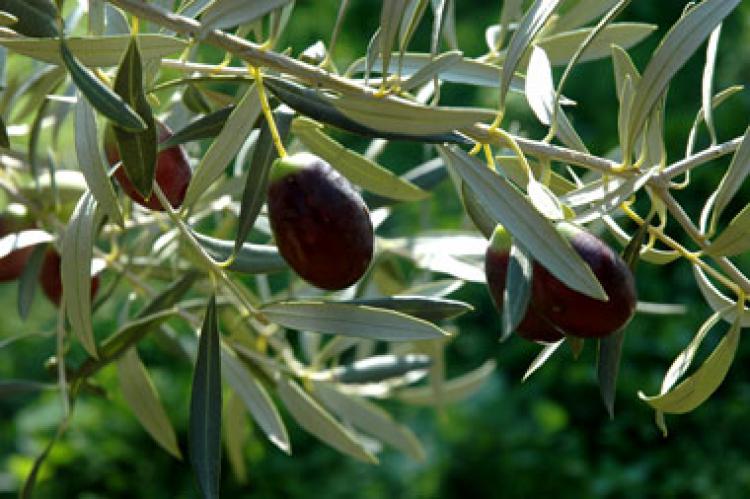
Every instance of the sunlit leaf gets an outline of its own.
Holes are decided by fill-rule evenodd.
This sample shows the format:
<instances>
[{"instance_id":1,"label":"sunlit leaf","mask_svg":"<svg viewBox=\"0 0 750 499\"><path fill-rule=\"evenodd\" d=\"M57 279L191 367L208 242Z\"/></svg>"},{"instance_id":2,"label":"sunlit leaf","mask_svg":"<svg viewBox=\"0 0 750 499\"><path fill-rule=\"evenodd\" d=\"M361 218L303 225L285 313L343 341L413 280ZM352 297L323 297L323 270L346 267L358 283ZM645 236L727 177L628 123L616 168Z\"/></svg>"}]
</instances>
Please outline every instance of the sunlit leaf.
<instances>
[{"instance_id":1,"label":"sunlit leaf","mask_svg":"<svg viewBox=\"0 0 750 499\"><path fill-rule=\"evenodd\" d=\"M97 349L92 327L91 294L91 265L95 232L102 215L97 208L97 203L91 194L87 192L80 200L69 222L62 240L61 263L61 275L63 290L63 302L72 327L81 343L89 354L94 358L98 357Z\"/></svg>"},{"instance_id":2,"label":"sunlit leaf","mask_svg":"<svg viewBox=\"0 0 750 499\"><path fill-rule=\"evenodd\" d=\"M256 120L261 112L261 108L256 88L254 84L246 92L227 120L222 130L205 153L195 170L191 181L188 187L183 204L183 208L187 208L193 205L208 189L211 185L222 173L229 162L237 153L252 129Z\"/></svg>"},{"instance_id":3,"label":"sunlit leaf","mask_svg":"<svg viewBox=\"0 0 750 499\"><path fill-rule=\"evenodd\" d=\"M131 348L117 361L119 385L126 401L139 421L157 443L174 456L181 460L181 455L174 430L168 417L162 405L155 387L148 374L135 349Z\"/></svg>"},{"instance_id":4,"label":"sunlit leaf","mask_svg":"<svg viewBox=\"0 0 750 499\"><path fill-rule=\"evenodd\" d=\"M249 2L246 0L215 0L203 12L201 16L201 20L204 30L208 30L229 28L243 24L250 23L276 9L283 7L291 1L289 0L271 0L253 1Z\"/></svg>"},{"instance_id":5,"label":"sunlit leaf","mask_svg":"<svg viewBox=\"0 0 750 499\"><path fill-rule=\"evenodd\" d=\"M433 388L429 386L404 388L397 391L394 396L399 400L414 405L431 406L445 403L445 404L458 402L467 398L474 394L482 388L495 370L496 364L494 360L488 360L480 367L470 372L449 380L443 384L440 399L436 398Z\"/></svg>"},{"instance_id":6,"label":"sunlit leaf","mask_svg":"<svg viewBox=\"0 0 750 499\"><path fill-rule=\"evenodd\" d=\"M343 453L366 463L377 464L377 458L364 448L354 435L338 422L296 383L288 378L282 377L277 384L277 393L289 412L300 425L304 429L322 441Z\"/></svg>"},{"instance_id":7,"label":"sunlit leaf","mask_svg":"<svg viewBox=\"0 0 750 499\"><path fill-rule=\"evenodd\" d=\"M406 341L441 338L447 335L441 329L428 322L396 311L362 305L332 302L296 301L298 302L282 302L266 305L260 310L269 320L285 327L300 330L391 341Z\"/></svg>"}]
</instances>

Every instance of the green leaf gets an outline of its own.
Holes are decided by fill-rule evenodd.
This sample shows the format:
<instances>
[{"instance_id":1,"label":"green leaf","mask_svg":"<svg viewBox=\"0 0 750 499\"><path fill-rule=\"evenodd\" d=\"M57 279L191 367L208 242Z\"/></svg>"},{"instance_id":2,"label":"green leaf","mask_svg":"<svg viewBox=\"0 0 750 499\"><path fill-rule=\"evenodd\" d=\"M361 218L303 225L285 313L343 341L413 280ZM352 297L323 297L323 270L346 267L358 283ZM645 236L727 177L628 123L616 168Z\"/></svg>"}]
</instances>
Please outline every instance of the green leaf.
<instances>
[{"instance_id":1,"label":"green leaf","mask_svg":"<svg viewBox=\"0 0 750 499\"><path fill-rule=\"evenodd\" d=\"M31 308L37 287L40 270L47 249L46 245L37 245L34 249L25 266L22 274L19 280L17 305L19 315L23 321L28 318Z\"/></svg>"},{"instance_id":2,"label":"green leaf","mask_svg":"<svg viewBox=\"0 0 750 499\"><path fill-rule=\"evenodd\" d=\"M71 37L65 39L65 44L70 53L75 56L82 65L88 67L102 67L118 65L131 40L131 35L116 35L114 36L99 36ZM60 48L60 41L56 38L31 39L21 38L0 38L0 45L6 47L12 52L52 64L60 65L64 63ZM136 36L142 57L147 60L160 59L169 55L179 53L186 47L186 42L175 37L158 34L141 34Z\"/></svg>"},{"instance_id":3,"label":"green leaf","mask_svg":"<svg viewBox=\"0 0 750 499\"><path fill-rule=\"evenodd\" d=\"M340 418L363 432L376 438L418 461L424 461L426 456L425 451L412 431L394 420L389 414L376 405L361 397L342 393L332 384L321 382L314 382L314 395L329 409Z\"/></svg>"},{"instance_id":4,"label":"green leaf","mask_svg":"<svg viewBox=\"0 0 750 499\"><path fill-rule=\"evenodd\" d=\"M261 274L278 272L288 270L288 266L283 259L275 246L250 243L244 243L232 262L227 268L231 271L250 274ZM204 249L216 260L225 261L230 258L234 251L234 242L210 237L194 232L194 235Z\"/></svg>"},{"instance_id":5,"label":"green leaf","mask_svg":"<svg viewBox=\"0 0 750 499\"><path fill-rule=\"evenodd\" d=\"M402 0L383 0L380 19L378 43L379 41L379 50L383 63L383 73L387 75L389 67L391 50L394 44L400 28L402 19L407 3Z\"/></svg>"},{"instance_id":6,"label":"green leaf","mask_svg":"<svg viewBox=\"0 0 750 499\"><path fill-rule=\"evenodd\" d=\"M235 239L234 254L240 254L243 245L256 221L266 197L268 178L271 165L278 155L268 123L264 120L255 148L252 159L250 163L246 181L242 196L237 232ZM282 141L286 139L289 133L294 112L283 104L273 114L279 137Z\"/></svg>"},{"instance_id":7,"label":"green leaf","mask_svg":"<svg viewBox=\"0 0 750 499\"><path fill-rule=\"evenodd\" d=\"M712 232L722 213L731 200L737 193L750 172L750 125L746 130L742 141L739 147L734 154L732 160L717 189L710 226Z\"/></svg>"},{"instance_id":8,"label":"green leaf","mask_svg":"<svg viewBox=\"0 0 750 499\"><path fill-rule=\"evenodd\" d=\"M493 172L475 158L456 148L440 148L450 160L452 166L477 195L478 200L484 205L490 215L506 228L531 254L536 260L570 288L597 299L606 299L606 294L589 267L565 239L545 217L535 209L528 199L524 196L505 179Z\"/></svg>"},{"instance_id":9,"label":"green leaf","mask_svg":"<svg viewBox=\"0 0 750 499\"><path fill-rule=\"evenodd\" d=\"M133 38L118 69L114 84L114 90L122 99L136 111L147 127L144 131L134 132L114 126L113 128L123 167L127 176L135 188L145 199L149 199L152 192L157 160L158 142L156 124L151 108L146 98L143 88L142 62L136 38Z\"/></svg>"},{"instance_id":10,"label":"green leaf","mask_svg":"<svg viewBox=\"0 0 750 499\"><path fill-rule=\"evenodd\" d=\"M662 394L654 396L646 396L643 392L639 392L639 397L655 409L667 414L682 414L692 411L708 399L720 385L726 376L733 361L738 347L741 329L739 320L735 322L727 333L697 371L672 389Z\"/></svg>"},{"instance_id":11,"label":"green leaf","mask_svg":"<svg viewBox=\"0 0 750 499\"><path fill-rule=\"evenodd\" d=\"M97 128L93 109L79 92L77 103L75 107L75 141L78 164L94 197L103 210L109 215L112 220L122 226L124 225L123 215L102 157L97 132Z\"/></svg>"},{"instance_id":12,"label":"green leaf","mask_svg":"<svg viewBox=\"0 0 750 499\"><path fill-rule=\"evenodd\" d=\"M64 41L60 41L60 51L62 59L76 86L88 100L94 108L115 124L125 129L133 131L142 131L147 129L147 125L139 115L119 96L115 93L87 68L83 66L71 52Z\"/></svg>"},{"instance_id":13,"label":"green leaf","mask_svg":"<svg viewBox=\"0 0 750 499\"><path fill-rule=\"evenodd\" d=\"M385 297L381 298L364 298L352 300L346 303L394 310L414 317L433 322L452 319L474 310L473 306L467 303L460 301L434 297L420 296L408 296L403 294L398 296Z\"/></svg>"},{"instance_id":14,"label":"green leaf","mask_svg":"<svg viewBox=\"0 0 750 499\"><path fill-rule=\"evenodd\" d=\"M249 424L246 418L246 412L241 399L235 392L230 397L225 409L225 414L223 423L224 433L224 443L228 459L234 475L238 483L245 485L247 482L247 471L244 450L246 446L249 435Z\"/></svg>"},{"instance_id":15,"label":"green leaf","mask_svg":"<svg viewBox=\"0 0 750 499\"><path fill-rule=\"evenodd\" d=\"M638 43L657 29L656 25L640 23L623 23L612 23L603 29L589 45L579 59L578 63L592 61L610 56L611 45L616 45L626 49ZM558 66L567 64L583 42L594 28L585 28L572 31L557 33L539 40L537 46L546 52L552 66Z\"/></svg>"},{"instance_id":16,"label":"green leaf","mask_svg":"<svg viewBox=\"0 0 750 499\"><path fill-rule=\"evenodd\" d=\"M191 122L175 133L159 145L160 150L163 150L192 141L197 140L216 137L222 130L228 118L236 106L228 106L201 117Z\"/></svg>"},{"instance_id":17,"label":"green leaf","mask_svg":"<svg viewBox=\"0 0 750 499\"><path fill-rule=\"evenodd\" d=\"M370 357L345 365L334 368L327 372L333 381L346 384L358 384L375 383L394 378L398 378L413 373L423 372L433 364L429 356L417 354L410 354L400 356L389 354Z\"/></svg>"},{"instance_id":18,"label":"green leaf","mask_svg":"<svg viewBox=\"0 0 750 499\"><path fill-rule=\"evenodd\" d=\"M597 362L597 376L601 395L608 412L611 419L614 419L614 407L616 392L616 388L625 334L625 329L621 329L606 337L599 340L599 344Z\"/></svg>"},{"instance_id":19,"label":"green leaf","mask_svg":"<svg viewBox=\"0 0 750 499\"><path fill-rule=\"evenodd\" d=\"M366 190L379 195L402 201L417 201L425 198L430 194L411 183L403 179L371 160L343 146L323 133L321 125L306 118L297 118L292 124L292 131L305 145L310 152L319 156L329 163L350 181Z\"/></svg>"},{"instance_id":20,"label":"green leaf","mask_svg":"<svg viewBox=\"0 0 750 499\"><path fill-rule=\"evenodd\" d=\"M523 376L522 382L524 382L535 372L545 364L552 355L566 340L562 339L554 343L546 344L529 366Z\"/></svg>"},{"instance_id":21,"label":"green leaf","mask_svg":"<svg viewBox=\"0 0 750 499\"><path fill-rule=\"evenodd\" d=\"M560 32L574 29L587 24L601 16L612 8L619 0L579 0L563 13L554 25L554 29Z\"/></svg>"},{"instance_id":22,"label":"green leaf","mask_svg":"<svg viewBox=\"0 0 750 499\"><path fill-rule=\"evenodd\" d=\"M50 0L0 0L0 11L8 12L17 18L17 22L11 27L17 32L30 37L54 37L59 36L57 17L58 13L56 8Z\"/></svg>"},{"instance_id":23,"label":"green leaf","mask_svg":"<svg viewBox=\"0 0 750 499\"><path fill-rule=\"evenodd\" d=\"M710 245L705 252L713 256L732 256L740 254L750 249L750 204L749 204L732 219L729 224L724 230Z\"/></svg>"},{"instance_id":24,"label":"green leaf","mask_svg":"<svg viewBox=\"0 0 750 499\"><path fill-rule=\"evenodd\" d=\"M190 208L208 189L223 172L226 166L237 153L252 130L255 122L261 112L256 86L249 87L237 105L227 119L223 129L209 147L196 168L186 193L182 209Z\"/></svg>"},{"instance_id":25,"label":"green leaf","mask_svg":"<svg viewBox=\"0 0 750 499\"><path fill-rule=\"evenodd\" d=\"M431 134L417 134L405 132L397 129L393 130L382 130L357 121L347 116L340 110L335 105L338 100L327 96L319 91L306 88L296 83L266 75L264 79L264 85L278 98L288 106L303 115L332 126L367 137L430 143L444 143L471 144L471 140L461 134L454 132Z\"/></svg>"},{"instance_id":26,"label":"green leaf","mask_svg":"<svg viewBox=\"0 0 750 499\"><path fill-rule=\"evenodd\" d=\"M441 329L426 321L391 310L345 303L328 302L299 301L295 302L282 302L266 305L260 310L269 320L285 327L293 329L389 341L406 341L443 338L446 334Z\"/></svg>"},{"instance_id":27,"label":"green leaf","mask_svg":"<svg viewBox=\"0 0 750 499\"><path fill-rule=\"evenodd\" d=\"M722 312L722 317L726 322L733 323L737 316L737 305L735 301L730 299L721 293L706 276L702 269L698 265L693 265L693 274L699 289L708 305L716 312ZM741 321L742 327L750 327L750 309L744 307L742 312Z\"/></svg>"},{"instance_id":28,"label":"green leaf","mask_svg":"<svg viewBox=\"0 0 750 499\"><path fill-rule=\"evenodd\" d=\"M221 474L221 425L222 399L220 345L215 296L212 296L209 301L201 332L191 391L189 433L190 460L204 498L218 499Z\"/></svg>"},{"instance_id":29,"label":"green leaf","mask_svg":"<svg viewBox=\"0 0 750 499\"><path fill-rule=\"evenodd\" d=\"M55 237L51 234L43 230L37 229L29 229L16 233L10 233L0 238L0 259L4 258L14 251L32 246L38 245L54 241Z\"/></svg>"},{"instance_id":30,"label":"green leaf","mask_svg":"<svg viewBox=\"0 0 750 499\"><path fill-rule=\"evenodd\" d=\"M482 121L491 121L495 115L494 111L476 108L453 107L443 106L428 106L396 97L380 98L370 95L366 96L356 95L343 95L339 98L331 101L334 106L347 117L355 122L370 128L386 132L413 135L417 136L446 133L469 126ZM377 113L373 113L373 109L377 109Z\"/></svg>"},{"instance_id":31,"label":"green leaf","mask_svg":"<svg viewBox=\"0 0 750 499\"><path fill-rule=\"evenodd\" d=\"M291 447L286 428L274 403L264 387L231 351L223 347L221 353L222 371L223 375L228 384L232 387L254 419L272 443L285 453L291 454Z\"/></svg>"},{"instance_id":32,"label":"green leaf","mask_svg":"<svg viewBox=\"0 0 750 499\"><path fill-rule=\"evenodd\" d=\"M482 204L478 201L477 197L466 183L461 181L461 199L467 214L475 226L488 241L491 238L497 223L488 213Z\"/></svg>"},{"instance_id":33,"label":"green leaf","mask_svg":"<svg viewBox=\"0 0 750 499\"><path fill-rule=\"evenodd\" d=\"M101 220L101 213L97 208L97 202L90 193L86 193L79 201L69 222L62 240L61 263L61 274L64 306L72 327L82 345L92 357L98 358L97 349L92 326L91 293L91 265L95 231Z\"/></svg>"},{"instance_id":34,"label":"green leaf","mask_svg":"<svg viewBox=\"0 0 750 499\"><path fill-rule=\"evenodd\" d=\"M645 70L642 77L635 87L635 95L628 121L626 141L623 150L630 151L642 129L652 109L672 78L727 15L739 4L741 0L705 0L694 7L675 24L665 36L660 45L654 53Z\"/></svg>"},{"instance_id":35,"label":"green leaf","mask_svg":"<svg viewBox=\"0 0 750 499\"><path fill-rule=\"evenodd\" d=\"M511 81L516 69L527 50L547 21L557 8L560 0L536 0L526 13L516 29L509 43L503 64L500 86L500 108L504 108L507 93L510 87Z\"/></svg>"},{"instance_id":36,"label":"green leaf","mask_svg":"<svg viewBox=\"0 0 750 499\"><path fill-rule=\"evenodd\" d=\"M416 89L434 79L439 77L440 74L448 70L453 66L464 60L462 52L458 51L451 51L439 55L416 71L401 83L401 89L405 91Z\"/></svg>"},{"instance_id":37,"label":"green leaf","mask_svg":"<svg viewBox=\"0 0 750 499\"><path fill-rule=\"evenodd\" d=\"M286 377L282 377L277 384L277 393L289 412L302 428L325 443L343 453L366 463L377 464L377 458L367 451L351 432L347 430L301 388L298 384Z\"/></svg>"},{"instance_id":38,"label":"green leaf","mask_svg":"<svg viewBox=\"0 0 750 499\"><path fill-rule=\"evenodd\" d=\"M160 446L175 457L181 459L181 455L174 430L168 417L162 405L155 387L145 367L141 361L135 348L131 348L122 355L117 363L119 384L125 400L141 424Z\"/></svg>"},{"instance_id":39,"label":"green leaf","mask_svg":"<svg viewBox=\"0 0 750 499\"><path fill-rule=\"evenodd\" d=\"M531 290L533 275L533 260L527 250L517 242L514 242L510 248L505 286L503 293L502 330L500 341L506 340L519 326L526 314L531 297Z\"/></svg>"},{"instance_id":40,"label":"green leaf","mask_svg":"<svg viewBox=\"0 0 750 499\"><path fill-rule=\"evenodd\" d=\"M494 372L496 365L495 360L488 360L478 368L465 374L447 381L442 385L440 397L437 397L432 386L403 388L395 392L394 398L410 404L424 406L433 406L458 402L467 398L479 391L489 379Z\"/></svg>"},{"instance_id":41,"label":"green leaf","mask_svg":"<svg viewBox=\"0 0 750 499\"><path fill-rule=\"evenodd\" d=\"M201 16L201 21L205 32L215 29L231 28L243 24L248 24L262 17L272 11L283 7L291 1L289 0L271 0L253 1L249 2L246 0L214 0L203 12Z\"/></svg>"},{"instance_id":42,"label":"green leaf","mask_svg":"<svg viewBox=\"0 0 750 499\"><path fill-rule=\"evenodd\" d=\"M55 389L55 385L53 385L27 380L10 380L6 379L4 380L0 380L0 400L15 395L33 393L51 389Z\"/></svg>"},{"instance_id":43,"label":"green leaf","mask_svg":"<svg viewBox=\"0 0 750 499\"><path fill-rule=\"evenodd\" d=\"M716 144L717 140L712 111L713 107L712 102L714 73L719 40L722 26L720 23L712 32L709 38L706 51L706 62L704 67L701 90L702 104L702 109L704 114L705 122L710 134L712 144Z\"/></svg>"}]
</instances>

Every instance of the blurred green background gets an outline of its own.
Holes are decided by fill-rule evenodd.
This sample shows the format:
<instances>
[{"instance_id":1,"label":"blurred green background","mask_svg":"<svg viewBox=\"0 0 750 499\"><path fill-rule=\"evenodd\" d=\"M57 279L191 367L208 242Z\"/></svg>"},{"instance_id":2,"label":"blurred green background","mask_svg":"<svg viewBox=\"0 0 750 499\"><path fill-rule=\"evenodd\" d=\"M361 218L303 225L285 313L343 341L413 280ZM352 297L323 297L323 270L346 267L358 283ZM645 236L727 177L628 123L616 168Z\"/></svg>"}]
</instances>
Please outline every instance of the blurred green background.
<instances>
[{"instance_id":1,"label":"blurred green background","mask_svg":"<svg viewBox=\"0 0 750 499\"><path fill-rule=\"evenodd\" d=\"M637 276L641 299L688 305L684 316L637 316L628 328L614 420L608 420L595 383L595 345L589 344L576 362L565 347L537 373L522 385L521 376L540 348L516 338L498 344L499 319L482 285L467 285L452 297L473 303L477 310L458 321L460 334L448 352L449 374L458 375L493 357L499 366L489 383L473 398L437 411L387 403L395 417L415 430L427 449L427 460L420 464L387 449L381 456L381 466L366 466L344 457L303 432L287 416L295 456L282 455L256 430L246 450L248 483L238 484L224 461L223 497L324 497L328 498L507 497L746 497L750 491L750 397L750 344L743 342L734 365L720 390L695 413L667 419L670 435L664 439L653 422L653 414L637 397L637 390L655 393L668 366L710 312L694 286L688 264L680 262L662 268L641 263ZM72 426L52 452L40 476L36 498L198 497L190 466L167 455L142 430L115 389L108 400L84 396L77 405ZM58 395L52 391L41 395L0 397L0 497L14 497L32 462L54 432L60 415ZM0 344L19 333L29 337L0 349L0 379L20 378L50 381L42 365L54 352L54 339L38 335L54 331L54 309L38 298L32 319L22 324L15 311L16 283L0 285ZM570 78L566 94L580 103L570 116L593 153L606 154L617 144L616 107L610 61L582 64ZM699 107L703 49L670 85L666 124L667 150L672 161L683 156L686 136ZM191 365L174 361L146 340L140 349L185 449ZM745 1L723 26L714 90L750 81L750 4ZM466 226L451 185L445 181L424 205L400 206L382 234L391 236L412 234L420 228L420 213L428 212L433 225L442 229ZM298 2L285 42L295 55L318 39L328 40L335 19L336 1ZM375 2L353 1L335 56L340 69L361 55L378 22L379 6ZM484 29L498 20L498 2L457 1L458 40L466 56L478 56L485 52ZM659 24L659 31L630 51L641 70L666 30L679 16L685 2L670 0L660 2L634 1L621 18ZM677 195L691 216L696 216L706 196L714 189L727 163L728 157L696 170L691 187ZM749 122L750 94L745 90L715 112L719 136L726 141L742 133ZM424 160L423 146L396 144L388 147L381 162L399 172ZM495 92L464 87L446 88L447 103L493 106ZM533 138L543 136L521 98L512 98L510 120L518 120ZM107 332L118 309L113 304L100 310L97 327ZM116 371L110 366L97 377L104 386L116 386ZM427 22L414 45L417 50L426 48ZM365 141L338 134L361 151ZM702 358L719 337L718 328L700 354ZM745 185L737 198L744 203L750 193ZM750 262L745 256L737 261L742 268L750 270ZM743 205L738 202L726 211L731 216ZM703 129L700 147L708 143Z\"/></svg>"}]
</instances>

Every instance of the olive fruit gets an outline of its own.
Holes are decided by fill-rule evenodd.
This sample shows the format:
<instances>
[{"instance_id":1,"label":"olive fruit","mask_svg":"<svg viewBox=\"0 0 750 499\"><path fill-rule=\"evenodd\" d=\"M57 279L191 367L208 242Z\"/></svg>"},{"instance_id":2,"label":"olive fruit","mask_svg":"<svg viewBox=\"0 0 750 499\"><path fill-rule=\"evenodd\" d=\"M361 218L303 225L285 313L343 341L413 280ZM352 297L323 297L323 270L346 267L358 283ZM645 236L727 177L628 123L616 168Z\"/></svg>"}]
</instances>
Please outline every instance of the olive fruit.
<instances>
[{"instance_id":1,"label":"olive fruit","mask_svg":"<svg viewBox=\"0 0 750 499\"><path fill-rule=\"evenodd\" d=\"M608 297L608 301L601 301L572 290L536 261L533 265L532 290L527 312L517 330L520 336L536 341L555 341L562 337L562 333L581 338L600 338L605 337L624 327L633 316L637 299L634 278L628 266L616 252L597 237L574 225L567 223L561 223L556 227L594 273ZM495 304L501 307L507 269L510 240L503 227L497 227L488 248L485 261L488 285Z\"/></svg>"},{"instance_id":2,"label":"olive fruit","mask_svg":"<svg viewBox=\"0 0 750 499\"><path fill-rule=\"evenodd\" d=\"M182 205L192 174L186 153L179 144L159 152L155 172L155 180L174 209ZM164 211L157 197L153 195L147 200L138 192L127 175L124 168L120 165L114 173L114 177L127 195L140 205L155 211ZM113 165L120 161L120 156L113 130L109 126L105 133L105 153L109 164ZM157 127L159 131L159 143L166 141L174 134L164 123L157 122Z\"/></svg>"},{"instance_id":3,"label":"olive fruit","mask_svg":"<svg viewBox=\"0 0 750 499\"><path fill-rule=\"evenodd\" d=\"M267 196L268 211L271 228L281 255L297 274L312 285L327 290L344 289L359 280L367 270L373 255L373 229L368 210L361 196L347 180L322 159L309 153L300 153L276 159L271 168Z\"/></svg>"},{"instance_id":4,"label":"olive fruit","mask_svg":"<svg viewBox=\"0 0 750 499\"><path fill-rule=\"evenodd\" d=\"M503 303L503 295L505 288L507 271L509 260L510 236L502 226L497 226L486 252L485 257L485 270L487 283L491 298L497 309L502 309ZM516 333L523 338L532 341L543 343L552 343L561 339L565 336L551 323L544 318L537 310L536 300L533 292L539 292L541 288L533 286L532 282L531 297L524 317L516 329ZM539 265L534 264L534 277Z\"/></svg>"},{"instance_id":5,"label":"olive fruit","mask_svg":"<svg viewBox=\"0 0 750 499\"><path fill-rule=\"evenodd\" d=\"M58 306L60 305L63 290L62 286L61 267L61 255L53 248L51 247L45 252L39 276L40 284L45 295L51 302ZM95 296L99 286L99 276L93 276L91 280L91 298Z\"/></svg>"},{"instance_id":6,"label":"olive fruit","mask_svg":"<svg viewBox=\"0 0 750 499\"><path fill-rule=\"evenodd\" d=\"M33 220L29 217L25 207L18 204L9 204L4 213L0 214L0 238L25 230L33 228L34 224ZM18 279L22 273L29 258L33 250L33 246L28 246L23 248L13 250L3 258L0 258L0 282L6 282Z\"/></svg>"},{"instance_id":7,"label":"olive fruit","mask_svg":"<svg viewBox=\"0 0 750 499\"><path fill-rule=\"evenodd\" d=\"M534 285L543 288L536 303L546 318L568 334L583 338L600 338L605 337L625 326L631 319L635 311L637 297L634 277L625 261L610 247L597 237L572 224L564 223L558 225L558 229L587 264L595 275L608 297L608 301L601 301L572 290L555 277L546 269L540 265L534 269Z\"/></svg>"}]
</instances>

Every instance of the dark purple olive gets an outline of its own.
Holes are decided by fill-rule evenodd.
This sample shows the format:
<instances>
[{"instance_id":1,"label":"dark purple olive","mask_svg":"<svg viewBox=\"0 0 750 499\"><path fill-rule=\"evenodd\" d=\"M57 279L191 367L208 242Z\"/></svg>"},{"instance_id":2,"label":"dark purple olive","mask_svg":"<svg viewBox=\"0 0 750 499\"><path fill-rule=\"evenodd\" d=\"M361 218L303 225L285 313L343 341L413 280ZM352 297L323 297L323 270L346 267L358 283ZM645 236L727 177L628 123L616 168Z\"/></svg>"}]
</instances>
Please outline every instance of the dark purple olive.
<instances>
[{"instance_id":1,"label":"dark purple olive","mask_svg":"<svg viewBox=\"0 0 750 499\"><path fill-rule=\"evenodd\" d=\"M268 189L268 210L271 227L281 255L298 275L314 286L328 290L340 290L352 285L362 277L368 268L373 254L373 229L368 210L361 196L347 180L322 159L309 153L300 153L275 160L271 170Z\"/></svg>"}]
</instances>

